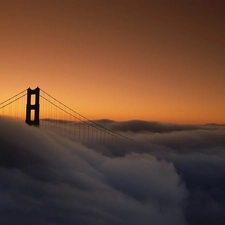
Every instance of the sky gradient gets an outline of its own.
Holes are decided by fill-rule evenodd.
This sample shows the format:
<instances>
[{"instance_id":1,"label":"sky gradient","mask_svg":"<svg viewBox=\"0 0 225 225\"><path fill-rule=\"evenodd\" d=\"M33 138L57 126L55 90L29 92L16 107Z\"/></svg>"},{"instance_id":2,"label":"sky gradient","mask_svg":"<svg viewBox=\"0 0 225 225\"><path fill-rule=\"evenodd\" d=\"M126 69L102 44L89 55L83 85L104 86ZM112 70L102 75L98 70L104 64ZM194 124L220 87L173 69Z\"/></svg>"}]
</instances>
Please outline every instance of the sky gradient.
<instances>
[{"instance_id":1,"label":"sky gradient","mask_svg":"<svg viewBox=\"0 0 225 225\"><path fill-rule=\"evenodd\" d=\"M0 4L0 65L1 88L0 102L29 87L33 88L40 87L68 106L91 119L107 118L117 120L139 119L144 120L183 123L225 123L225 31L224 27L225 15L225 6L223 1L198 0L194 1L172 1L167 0L155 1L137 1L113 0L101 1L61 1L57 0L39 1L9 1L2 0Z\"/></svg>"}]
</instances>

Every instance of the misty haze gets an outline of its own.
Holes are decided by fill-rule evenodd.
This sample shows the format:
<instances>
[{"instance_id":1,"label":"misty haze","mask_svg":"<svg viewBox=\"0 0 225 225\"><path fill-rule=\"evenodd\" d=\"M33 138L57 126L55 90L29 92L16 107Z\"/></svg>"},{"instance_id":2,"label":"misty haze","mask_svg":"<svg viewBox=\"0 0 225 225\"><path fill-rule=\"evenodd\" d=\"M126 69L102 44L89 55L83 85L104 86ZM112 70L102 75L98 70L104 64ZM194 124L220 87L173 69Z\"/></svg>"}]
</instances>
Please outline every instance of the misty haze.
<instances>
[{"instance_id":1,"label":"misty haze","mask_svg":"<svg viewBox=\"0 0 225 225\"><path fill-rule=\"evenodd\" d=\"M129 141L106 142L98 145L89 143L84 144L62 136L45 128L38 128L26 125L24 122L0 116L0 177L1 181L0 190L0 218L2 224L58 224L62 225L77 224L85 225L96 224L160 224L175 224L179 225L186 224L225 224L225 218L225 173L225 138L225 125L187 125L165 124L154 122L136 121L118 122L107 120L96 121L111 129L135 140L135 142Z\"/></svg>"}]
</instances>

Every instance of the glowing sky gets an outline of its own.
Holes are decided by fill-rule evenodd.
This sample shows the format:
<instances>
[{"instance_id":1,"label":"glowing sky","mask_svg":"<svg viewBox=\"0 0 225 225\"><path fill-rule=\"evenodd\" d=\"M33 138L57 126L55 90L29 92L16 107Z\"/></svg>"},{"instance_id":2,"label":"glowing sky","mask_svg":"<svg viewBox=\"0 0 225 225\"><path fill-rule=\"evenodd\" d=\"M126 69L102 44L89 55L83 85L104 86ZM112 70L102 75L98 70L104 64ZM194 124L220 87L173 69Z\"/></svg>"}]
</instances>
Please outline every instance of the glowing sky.
<instances>
[{"instance_id":1,"label":"glowing sky","mask_svg":"<svg viewBox=\"0 0 225 225\"><path fill-rule=\"evenodd\" d=\"M225 123L225 31L224 27L225 15L225 1L196 0L176 1L163 0L159 1L91 0L70 1L66 0L54 0L42 1L0 0L0 75L1 81L0 102L29 87L34 88L38 86L72 108L91 119L104 118L119 120L138 119L185 123L206 123L210 122Z\"/></svg>"}]
</instances>

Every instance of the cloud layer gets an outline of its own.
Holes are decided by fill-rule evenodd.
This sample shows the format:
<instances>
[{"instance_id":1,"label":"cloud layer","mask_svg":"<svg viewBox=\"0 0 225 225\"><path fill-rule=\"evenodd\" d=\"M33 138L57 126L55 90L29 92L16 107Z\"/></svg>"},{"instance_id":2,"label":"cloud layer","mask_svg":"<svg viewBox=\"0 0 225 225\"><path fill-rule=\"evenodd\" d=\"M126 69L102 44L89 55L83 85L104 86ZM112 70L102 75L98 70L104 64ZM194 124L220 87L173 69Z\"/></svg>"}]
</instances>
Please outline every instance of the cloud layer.
<instances>
[{"instance_id":1,"label":"cloud layer","mask_svg":"<svg viewBox=\"0 0 225 225\"><path fill-rule=\"evenodd\" d=\"M185 186L184 181L178 173L172 161L163 158L158 159L149 152L145 151L147 144L141 151L132 144L120 144L126 153L117 158L113 152L119 143L115 147L112 143L102 148L96 146L92 148L59 136L46 130L30 127L20 122L0 117L0 178L1 182L0 189L0 219L2 224L58 224L79 224L83 225L90 224L160 224L187 224L185 209L189 194ZM105 148L110 155L100 153Z\"/></svg>"},{"instance_id":2,"label":"cloud layer","mask_svg":"<svg viewBox=\"0 0 225 225\"><path fill-rule=\"evenodd\" d=\"M86 144L63 137L56 133L42 128L29 127L24 123L0 117L0 222L5 225L12 224L45 224L50 225L55 224L59 225L64 224L94 224L160 224L188 224L193 225L206 224L225 224L225 126L213 124L203 125L184 125L164 124L155 122L135 121L119 122L104 120L98 121L103 125L135 140L136 141L110 141L101 143L85 142ZM73 133L66 124L67 129L61 128L68 133ZM62 128L64 123L61 121Z\"/></svg>"},{"instance_id":3,"label":"cloud layer","mask_svg":"<svg viewBox=\"0 0 225 225\"><path fill-rule=\"evenodd\" d=\"M115 122L111 121L111 125L115 127L117 131L122 131L126 134L142 143L136 148L132 148L132 151L140 153L148 153L160 160L165 160L172 163L180 177L184 181L188 192L188 196L184 210L186 220L188 224L225 224L225 153L225 125L210 124L202 125L181 125L165 124L140 121ZM131 129L134 123L142 124L137 131ZM117 155L117 151L114 149L114 154ZM161 129L155 129L156 125ZM125 151L129 154L129 149Z\"/></svg>"}]
</instances>

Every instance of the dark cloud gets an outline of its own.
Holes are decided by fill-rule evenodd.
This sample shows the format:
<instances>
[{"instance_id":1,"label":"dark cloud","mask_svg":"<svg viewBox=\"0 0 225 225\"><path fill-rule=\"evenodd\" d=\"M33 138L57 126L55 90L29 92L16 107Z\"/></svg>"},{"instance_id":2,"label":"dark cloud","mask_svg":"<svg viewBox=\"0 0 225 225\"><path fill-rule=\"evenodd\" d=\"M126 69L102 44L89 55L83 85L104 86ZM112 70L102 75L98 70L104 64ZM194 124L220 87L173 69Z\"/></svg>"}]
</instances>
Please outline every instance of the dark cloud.
<instances>
[{"instance_id":1,"label":"dark cloud","mask_svg":"<svg viewBox=\"0 0 225 225\"><path fill-rule=\"evenodd\" d=\"M225 210L225 131L225 125L211 124L206 124L204 125L189 125L194 129L186 129L186 126L178 125L181 129L179 131L176 129L172 129L168 132L161 132L145 129L140 129L136 133L135 129L126 128L120 130L126 130L126 132L122 132L122 134L127 135L138 141L138 143L132 144L129 149L125 147L123 151L117 147L110 146L111 155L118 156L118 155L122 156L130 153L131 152L145 153L153 155L159 160L165 160L168 162L172 162L177 172L185 183L187 189L189 194L184 211L185 213L186 219L189 224L225 224L225 218L224 214ZM142 121L143 127L147 127L150 123ZM132 125L129 120L127 124ZM121 122L118 122L119 126L121 126ZM110 122L116 124L116 123L117 122Z\"/></svg>"},{"instance_id":2,"label":"dark cloud","mask_svg":"<svg viewBox=\"0 0 225 225\"><path fill-rule=\"evenodd\" d=\"M165 124L157 122L151 122L138 120L134 120L128 121L118 122L110 120L99 120L97 122L113 130L117 131L128 132L128 131L133 132L145 132L162 133L187 130L187 131L200 129L202 127L199 125L190 125L186 124L182 125L174 124Z\"/></svg>"},{"instance_id":3,"label":"dark cloud","mask_svg":"<svg viewBox=\"0 0 225 225\"><path fill-rule=\"evenodd\" d=\"M160 124L160 129L152 128L152 123L141 121L118 122L105 120L100 120L101 124L135 140L133 141L120 140L107 142L100 136L96 136L96 143L85 141L81 144L72 138L73 132L66 123L62 121L57 129L53 127L56 132L62 131L70 138L65 138L55 133L42 128L37 129L12 120L0 118L0 177L1 181L0 192L0 220L2 224L34 224L135 224L188 224L193 225L206 224L225 224L225 126L216 124L196 125L176 125Z\"/></svg>"},{"instance_id":4,"label":"dark cloud","mask_svg":"<svg viewBox=\"0 0 225 225\"><path fill-rule=\"evenodd\" d=\"M54 133L28 126L20 122L7 119L0 118L0 148L1 153L0 164L0 177L1 181L0 190L0 218L1 224L69 224L160 224L186 224L183 208L188 194L184 184L177 173L173 163L163 160L158 160L148 153L142 154L136 152L120 157L108 157L100 154L98 149L90 148L79 143L61 137Z\"/></svg>"}]
</instances>

